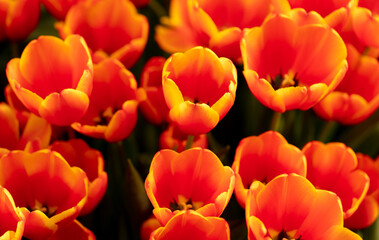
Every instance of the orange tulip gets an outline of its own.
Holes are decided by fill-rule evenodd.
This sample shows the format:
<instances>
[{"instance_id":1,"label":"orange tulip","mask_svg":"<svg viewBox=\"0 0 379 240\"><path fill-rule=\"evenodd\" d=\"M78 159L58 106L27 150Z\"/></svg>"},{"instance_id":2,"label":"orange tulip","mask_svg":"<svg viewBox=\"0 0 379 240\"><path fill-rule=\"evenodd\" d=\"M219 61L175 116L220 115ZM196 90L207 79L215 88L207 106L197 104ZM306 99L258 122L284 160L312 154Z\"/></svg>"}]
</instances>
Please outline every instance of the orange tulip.
<instances>
[{"instance_id":1,"label":"orange tulip","mask_svg":"<svg viewBox=\"0 0 379 240\"><path fill-rule=\"evenodd\" d=\"M140 87L145 95L141 101L139 107L144 117L150 122L157 125L168 122L168 116L169 110L165 101L163 93L162 84L162 72L164 64L166 59L162 57L153 57L148 60L143 69L142 74L140 80Z\"/></svg>"},{"instance_id":2,"label":"orange tulip","mask_svg":"<svg viewBox=\"0 0 379 240\"><path fill-rule=\"evenodd\" d=\"M226 58L219 58L209 49L201 47L195 47L183 53L177 53L172 55L166 62L163 71L163 91L166 102L170 110L169 115L174 124L184 133L192 135L198 135L206 133L213 129L226 114L234 103L237 84L237 76L236 69L232 62Z\"/></svg>"},{"instance_id":3,"label":"orange tulip","mask_svg":"<svg viewBox=\"0 0 379 240\"><path fill-rule=\"evenodd\" d=\"M21 41L26 39L29 35L37 26L39 21L40 15L40 0L0 0L0 40L7 39L14 41Z\"/></svg>"},{"instance_id":4,"label":"orange tulip","mask_svg":"<svg viewBox=\"0 0 379 240\"><path fill-rule=\"evenodd\" d=\"M17 118L16 111L9 106L5 103L0 103L0 149L15 150L26 150L30 152L36 151L40 149L44 148L48 146L50 142L51 133L52 133L51 125L47 123L44 119L38 117L33 114L29 114L27 121L25 125L21 124ZM2 154L0 152L0 157Z\"/></svg>"},{"instance_id":5,"label":"orange tulip","mask_svg":"<svg viewBox=\"0 0 379 240\"><path fill-rule=\"evenodd\" d=\"M81 120L72 124L72 127L77 131L88 136L98 138L102 138L110 142L114 142L122 140L129 136L135 127L137 120L137 109L138 105L137 96L137 84L133 74L124 67L118 60L112 59L108 59L94 65L94 71L93 90L90 98L90 102L88 110Z\"/></svg>"},{"instance_id":6,"label":"orange tulip","mask_svg":"<svg viewBox=\"0 0 379 240\"><path fill-rule=\"evenodd\" d=\"M333 120L337 121L343 124L357 124L365 120L379 108L379 84L376 83L379 76L379 63L377 59L368 55L361 55L352 45L348 45L348 58L349 68L344 78L334 91L332 92L313 108L317 114L328 121Z\"/></svg>"},{"instance_id":7,"label":"orange tulip","mask_svg":"<svg viewBox=\"0 0 379 240\"><path fill-rule=\"evenodd\" d=\"M9 84L5 87L4 92L4 93L6 101L9 105L12 108L16 111L16 115L22 129L24 127L26 123L28 118L29 118L30 112L21 102L15 94L10 85Z\"/></svg>"},{"instance_id":8,"label":"orange tulip","mask_svg":"<svg viewBox=\"0 0 379 240\"><path fill-rule=\"evenodd\" d=\"M242 30L243 28L259 26L270 11L271 1L259 0L230 0L226 1L196 0L185 1L177 0L172 0L170 6L170 16L161 18L162 25L157 25L155 38L161 48L170 53L187 51L187 50L196 46L202 46L210 48L220 56L227 57L237 62L240 62L241 56L239 45L240 40L243 35Z\"/></svg>"},{"instance_id":9,"label":"orange tulip","mask_svg":"<svg viewBox=\"0 0 379 240\"><path fill-rule=\"evenodd\" d=\"M1 186L0 187L0 239L5 240L21 240L23 235L25 223L25 217L21 213L19 209L15 205L15 203L11 195L8 190Z\"/></svg>"},{"instance_id":10,"label":"orange tulip","mask_svg":"<svg viewBox=\"0 0 379 240\"><path fill-rule=\"evenodd\" d=\"M328 17L328 15L333 14L337 11L342 8L350 7L351 3L352 5L352 0L332 0L334 1L326 0L311 1L303 0L273 0L275 6L275 10L284 11L289 11L290 9L301 8L308 12L312 11L316 12L322 16L324 17ZM277 7L280 6L279 8Z\"/></svg>"},{"instance_id":11,"label":"orange tulip","mask_svg":"<svg viewBox=\"0 0 379 240\"><path fill-rule=\"evenodd\" d=\"M188 139L188 135L183 133L174 126L175 125L170 124L167 129L163 132L161 134L159 139L159 143L160 149L171 149L180 152L184 151L186 147ZM192 147L208 148L208 142L206 134L201 134L203 135L198 135L194 136L193 142L191 146Z\"/></svg>"},{"instance_id":12,"label":"orange tulip","mask_svg":"<svg viewBox=\"0 0 379 240\"><path fill-rule=\"evenodd\" d=\"M220 216L227 204L233 192L235 181L233 172L231 168L223 165L215 154L209 150L198 148L193 148L179 153L168 149L159 151L154 157L151 164L149 173L145 182L145 188L148 196L154 208L153 213L163 226L176 214L183 210L193 209L204 216Z\"/></svg>"},{"instance_id":13,"label":"orange tulip","mask_svg":"<svg viewBox=\"0 0 379 240\"><path fill-rule=\"evenodd\" d=\"M343 215L345 219L352 215L355 212L367 193L369 185L369 178L365 172L357 168L357 159L353 150L342 143L337 143L339 142L324 144L317 141L312 141L305 145L302 150L306 157L307 161L307 179L309 179L316 188L329 190L337 194L341 200L343 209Z\"/></svg>"},{"instance_id":14,"label":"orange tulip","mask_svg":"<svg viewBox=\"0 0 379 240\"><path fill-rule=\"evenodd\" d=\"M64 158L72 167L75 166L80 168L87 174L88 180L88 194L87 201L80 213L80 215L85 215L92 211L99 203L103 197L105 193L107 186L108 180L108 176L104 169L104 160L101 152L95 149L90 148L87 143L80 139L72 139L66 142L62 141L55 141L50 147L50 149L57 152L61 154Z\"/></svg>"},{"instance_id":15,"label":"orange tulip","mask_svg":"<svg viewBox=\"0 0 379 240\"><path fill-rule=\"evenodd\" d=\"M313 106L336 87L342 79L347 69L346 54L346 47L340 36L332 29L314 12L308 14L302 11L297 10L294 14L286 15L276 14L266 20L261 27L257 27L247 30L241 42L241 48L244 66L244 74L250 90L261 103L275 111L282 112L293 109L306 110Z\"/></svg>"},{"instance_id":16,"label":"orange tulip","mask_svg":"<svg viewBox=\"0 0 379 240\"><path fill-rule=\"evenodd\" d=\"M241 207L245 208L247 194L250 186L255 181L259 181L265 184L267 183L277 176L284 173L295 173L305 177L306 175L306 160L304 154L295 146L288 143L280 133L273 131L269 131L257 136L253 136L242 139L237 147L234 161L232 167L236 176L236 182L235 191L236 197Z\"/></svg>"},{"instance_id":17,"label":"orange tulip","mask_svg":"<svg viewBox=\"0 0 379 240\"><path fill-rule=\"evenodd\" d=\"M65 240L69 239L82 240L96 240L96 238L94 234L88 229L81 224L78 220L75 220L64 226L59 228L49 240Z\"/></svg>"},{"instance_id":18,"label":"orange tulip","mask_svg":"<svg viewBox=\"0 0 379 240\"><path fill-rule=\"evenodd\" d=\"M142 223L140 230L140 239L143 240L149 240L150 238L151 233L162 226L157 219L153 215Z\"/></svg>"},{"instance_id":19,"label":"orange tulip","mask_svg":"<svg viewBox=\"0 0 379 240\"><path fill-rule=\"evenodd\" d=\"M8 80L14 92L25 106L33 113L45 119L52 124L61 125L68 125L80 119L87 110L89 102L89 98L92 88L92 74L93 68L88 49L83 39L77 35L72 35L64 41L58 38L51 36L41 36L36 40L31 41L25 48L20 58L13 58L7 65L6 72Z\"/></svg>"},{"instance_id":20,"label":"orange tulip","mask_svg":"<svg viewBox=\"0 0 379 240\"><path fill-rule=\"evenodd\" d=\"M88 0L90 1L81 2L74 6L70 9L64 22L60 22L55 25L58 30L61 37L65 38L72 34L78 34L83 36L93 53L93 59L96 64L109 57L117 59L123 63L127 69L132 67L139 58L143 51L147 42L149 27L148 22L146 17L138 13L133 3L127 0Z\"/></svg>"},{"instance_id":21,"label":"orange tulip","mask_svg":"<svg viewBox=\"0 0 379 240\"><path fill-rule=\"evenodd\" d=\"M352 27L357 36L365 45L376 48L379 48L379 6L378 1L372 0L358 0L358 7L353 9L351 15L352 13Z\"/></svg>"},{"instance_id":22,"label":"orange tulip","mask_svg":"<svg viewBox=\"0 0 379 240\"><path fill-rule=\"evenodd\" d=\"M366 196L363 200L354 214L345 220L345 226L351 229L361 229L366 228L373 224L377 218L379 214L379 156L375 161L365 154L357 153L358 164L358 168L362 170L369 176L370 180L370 184L369 189Z\"/></svg>"},{"instance_id":23,"label":"orange tulip","mask_svg":"<svg viewBox=\"0 0 379 240\"><path fill-rule=\"evenodd\" d=\"M43 239L52 235L59 227L72 221L77 217L87 200L88 186L86 174L80 169L76 167L70 167L60 154L46 149L31 153L20 151L12 151L1 157L0 166L0 185L8 189L12 195L16 205L25 217L25 226L24 237L31 239Z\"/></svg>"},{"instance_id":24,"label":"orange tulip","mask_svg":"<svg viewBox=\"0 0 379 240\"><path fill-rule=\"evenodd\" d=\"M190 210L186 210L181 212L176 215L163 227L159 228L151 234L150 240L175 240L179 239L184 240L198 239L215 240L230 240L230 231L228 223L222 218L214 217L205 217L195 211Z\"/></svg>"},{"instance_id":25,"label":"orange tulip","mask_svg":"<svg viewBox=\"0 0 379 240\"><path fill-rule=\"evenodd\" d=\"M334 193L323 190L316 190L314 186L304 177L294 174L283 174L275 178L265 185L257 181L252 184L247 198L246 215L246 223L248 227L248 240L297 239L325 239L334 240L361 239L357 234L343 227L343 216L340 199Z\"/></svg>"},{"instance_id":26,"label":"orange tulip","mask_svg":"<svg viewBox=\"0 0 379 240\"><path fill-rule=\"evenodd\" d=\"M59 20L64 20L67 14L67 13L70 9L72 7L77 4L77 3L87 1L85 0L41 0L44 6L50 14L54 17Z\"/></svg>"}]
</instances>

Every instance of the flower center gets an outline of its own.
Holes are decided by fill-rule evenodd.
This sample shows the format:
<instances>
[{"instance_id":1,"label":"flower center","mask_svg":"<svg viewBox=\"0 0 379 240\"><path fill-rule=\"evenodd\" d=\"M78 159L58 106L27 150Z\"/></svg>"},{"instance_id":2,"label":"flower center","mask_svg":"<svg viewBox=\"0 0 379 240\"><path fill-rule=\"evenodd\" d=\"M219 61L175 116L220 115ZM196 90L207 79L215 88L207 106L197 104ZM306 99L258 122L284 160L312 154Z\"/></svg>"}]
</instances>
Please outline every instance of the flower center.
<instances>
[{"instance_id":1,"label":"flower center","mask_svg":"<svg viewBox=\"0 0 379 240\"><path fill-rule=\"evenodd\" d=\"M109 107L103 111L100 115L96 116L92 121L98 125L108 125L110 121L113 116L114 111L113 111L112 107Z\"/></svg>"},{"instance_id":2,"label":"flower center","mask_svg":"<svg viewBox=\"0 0 379 240\"><path fill-rule=\"evenodd\" d=\"M276 90L280 88L292 87L293 85L294 87L298 86L299 80L298 78L297 80L297 74L292 72L293 71L289 71L288 73L283 75L282 73L281 73L277 75L273 78L270 77L272 76L267 76L267 79L274 89Z\"/></svg>"},{"instance_id":3,"label":"flower center","mask_svg":"<svg viewBox=\"0 0 379 240\"><path fill-rule=\"evenodd\" d=\"M192 202L192 200L191 199L187 199L184 197L180 195L178 198L178 200L177 202L174 198L170 204L170 208L172 211L179 210L191 210L189 209L195 210L199 208L203 205L201 202Z\"/></svg>"},{"instance_id":4,"label":"flower center","mask_svg":"<svg viewBox=\"0 0 379 240\"><path fill-rule=\"evenodd\" d=\"M292 237L284 230L282 230L277 236L272 239L275 240L301 240L301 235L297 238Z\"/></svg>"},{"instance_id":5,"label":"flower center","mask_svg":"<svg viewBox=\"0 0 379 240\"><path fill-rule=\"evenodd\" d=\"M35 204L33 207L27 206L27 208L30 212L38 210L44 213L49 218L55 215L57 208L58 207L49 207L45 204L39 203L37 200Z\"/></svg>"}]
</instances>

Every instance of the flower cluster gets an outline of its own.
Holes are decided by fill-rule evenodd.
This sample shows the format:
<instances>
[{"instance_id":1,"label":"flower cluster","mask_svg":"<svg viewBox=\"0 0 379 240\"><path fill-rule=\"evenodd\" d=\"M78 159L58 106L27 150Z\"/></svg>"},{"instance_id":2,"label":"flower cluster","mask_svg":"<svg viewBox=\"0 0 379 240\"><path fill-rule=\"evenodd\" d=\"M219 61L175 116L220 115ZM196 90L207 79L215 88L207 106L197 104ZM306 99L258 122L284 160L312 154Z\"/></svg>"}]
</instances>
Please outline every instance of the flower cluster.
<instances>
[{"instance_id":1,"label":"flower cluster","mask_svg":"<svg viewBox=\"0 0 379 240\"><path fill-rule=\"evenodd\" d=\"M5 77L0 82L4 90L0 103L0 239L58 240L63 239L128 239L157 240L184 239L235 240L329 239L344 240L375 239L370 229L379 230L379 111L379 4L372 0L309 1L298 0L0 0L0 44L5 48L0 53L6 63L0 68Z\"/></svg>"}]
</instances>

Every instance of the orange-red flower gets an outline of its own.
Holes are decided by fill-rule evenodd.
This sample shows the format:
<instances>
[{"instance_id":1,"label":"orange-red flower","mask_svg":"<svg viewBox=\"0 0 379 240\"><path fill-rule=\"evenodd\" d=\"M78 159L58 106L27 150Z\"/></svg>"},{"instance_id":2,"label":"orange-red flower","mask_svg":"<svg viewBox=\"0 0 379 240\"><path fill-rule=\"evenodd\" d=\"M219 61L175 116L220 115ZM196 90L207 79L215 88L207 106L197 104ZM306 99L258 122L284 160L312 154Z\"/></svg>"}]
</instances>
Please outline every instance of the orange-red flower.
<instances>
[{"instance_id":1,"label":"orange-red flower","mask_svg":"<svg viewBox=\"0 0 379 240\"><path fill-rule=\"evenodd\" d=\"M68 11L70 10L70 8L80 2L87 1L85 0L41 0L44 6L50 14L59 20L64 20L66 16Z\"/></svg>"},{"instance_id":2,"label":"orange-red flower","mask_svg":"<svg viewBox=\"0 0 379 240\"><path fill-rule=\"evenodd\" d=\"M209 47L220 56L227 57L237 62L240 62L241 56L239 45L240 40L243 34L242 28L259 26L270 11L271 1L261 0L233 0L223 1L201 0L191 0L187 1L173 0L170 5L170 16L161 18L162 25L157 25L155 38L161 48L170 53L187 51L187 50L196 46L200 46Z\"/></svg>"},{"instance_id":3,"label":"orange-red flower","mask_svg":"<svg viewBox=\"0 0 379 240\"><path fill-rule=\"evenodd\" d=\"M31 153L20 151L13 151L1 157L0 166L0 185L8 189L12 196L17 206L25 217L25 226L24 237L31 239L44 239L52 235L59 227L72 221L77 217L87 200L88 186L86 174L80 169L76 167L70 167L60 154L46 149Z\"/></svg>"},{"instance_id":4,"label":"orange-red flower","mask_svg":"<svg viewBox=\"0 0 379 240\"><path fill-rule=\"evenodd\" d=\"M361 153L357 153L358 164L358 168L362 170L369 176L370 180L370 184L369 189L366 196L363 200L354 214L345 220L345 226L351 229L361 229L366 228L373 224L377 218L379 214L379 156L375 161L369 156Z\"/></svg>"},{"instance_id":5,"label":"orange-red flower","mask_svg":"<svg viewBox=\"0 0 379 240\"><path fill-rule=\"evenodd\" d=\"M177 129L174 125L170 124L166 130L162 132L159 139L159 143L160 149L171 149L180 152L184 151L187 144L188 136L188 135L183 133ZM208 144L208 142L206 134L201 134L203 135L198 135L194 136L193 142L191 146L192 147L196 147L207 148Z\"/></svg>"},{"instance_id":6,"label":"orange-red flower","mask_svg":"<svg viewBox=\"0 0 379 240\"><path fill-rule=\"evenodd\" d=\"M237 147L234 161L232 167L236 176L236 182L235 191L236 197L241 207L245 208L247 194L251 184L256 180L265 184L267 183L277 176L284 173L294 173L306 177L306 160L304 154L296 146L289 144L286 140L280 133L273 131L269 131L257 136L253 136L242 139Z\"/></svg>"},{"instance_id":7,"label":"orange-red flower","mask_svg":"<svg viewBox=\"0 0 379 240\"><path fill-rule=\"evenodd\" d=\"M58 125L68 125L80 119L87 110L89 102L89 98L92 88L92 73L93 69L91 58L86 44L81 36L73 35L64 40L51 36L41 36L36 40L31 41L25 48L20 58L13 58L7 65L6 72L8 80L13 90L20 100L31 112L44 118L50 123Z\"/></svg>"},{"instance_id":8,"label":"orange-red flower","mask_svg":"<svg viewBox=\"0 0 379 240\"><path fill-rule=\"evenodd\" d=\"M94 234L88 229L81 224L78 220L74 220L66 225L61 227L55 232L53 236L48 239L51 240L65 240L69 239L82 240L96 240L96 238Z\"/></svg>"},{"instance_id":9,"label":"orange-red flower","mask_svg":"<svg viewBox=\"0 0 379 240\"><path fill-rule=\"evenodd\" d=\"M153 214L152 216L143 222L140 229L140 239L143 240L149 240L150 238L151 233L162 226L156 218L155 218Z\"/></svg>"},{"instance_id":10,"label":"orange-red flower","mask_svg":"<svg viewBox=\"0 0 379 240\"><path fill-rule=\"evenodd\" d=\"M9 105L9 106L15 110L18 121L19 119L20 127L22 128L24 127L26 123L28 118L29 118L30 112L21 102L15 94L10 85L9 84L5 87L4 92L4 93L6 101Z\"/></svg>"},{"instance_id":11,"label":"orange-red flower","mask_svg":"<svg viewBox=\"0 0 379 240\"><path fill-rule=\"evenodd\" d=\"M145 182L145 188L148 196L154 208L153 212L162 225L166 224L170 218L181 211L190 209L195 210L204 216L220 216L227 204L233 192L235 181L234 174L231 168L223 165L216 155L208 149L192 148L180 153L168 149L159 151L154 157L151 164L149 173Z\"/></svg>"},{"instance_id":12,"label":"orange-red flower","mask_svg":"<svg viewBox=\"0 0 379 240\"><path fill-rule=\"evenodd\" d=\"M273 0L276 12L277 11L289 11L290 9L301 8L308 12L313 11L317 12L319 14L323 17L328 17L328 15L333 14L339 10L339 9L349 7L351 4L352 0L332 0L334 1L326 0L311 1L303 0Z\"/></svg>"},{"instance_id":13,"label":"orange-red flower","mask_svg":"<svg viewBox=\"0 0 379 240\"><path fill-rule=\"evenodd\" d=\"M101 152L95 149L90 148L87 143L80 139L72 139L66 142L64 141L55 141L50 147L50 149L57 152L61 154L64 158L71 166L75 166L81 168L87 174L88 180L88 194L87 201L80 213L80 215L85 215L92 211L98 204L103 197L105 193L107 186L108 180L108 176L104 169L104 160Z\"/></svg>"},{"instance_id":14,"label":"orange-red flower","mask_svg":"<svg viewBox=\"0 0 379 240\"><path fill-rule=\"evenodd\" d=\"M184 134L198 135L206 133L213 129L226 114L234 103L237 84L237 76L236 69L232 62L226 58L218 58L216 54L207 48L199 47L195 47L183 53L174 53L166 62L163 71L163 90L166 102L170 110L170 118Z\"/></svg>"},{"instance_id":15,"label":"orange-red flower","mask_svg":"<svg viewBox=\"0 0 379 240\"><path fill-rule=\"evenodd\" d=\"M32 152L48 146L50 142L51 132L52 132L51 125L49 124L43 119L33 114L29 114L26 124L20 123L18 119L16 110L15 110L5 103L0 103L0 146L1 152L7 152L3 149L10 150L26 150ZM2 154L0 152L0 157Z\"/></svg>"},{"instance_id":16,"label":"orange-red flower","mask_svg":"<svg viewBox=\"0 0 379 240\"><path fill-rule=\"evenodd\" d=\"M21 240L24 231L25 221L25 217L21 213L19 209L15 205L15 203L11 195L8 190L1 186L0 187L0 239L5 240Z\"/></svg>"},{"instance_id":17,"label":"orange-red flower","mask_svg":"<svg viewBox=\"0 0 379 240\"><path fill-rule=\"evenodd\" d=\"M0 0L0 40L7 39L14 41L21 41L27 38L30 33L35 29L39 21L40 15L40 0Z\"/></svg>"},{"instance_id":18,"label":"orange-red flower","mask_svg":"<svg viewBox=\"0 0 379 240\"><path fill-rule=\"evenodd\" d=\"M250 90L261 103L275 111L282 112L293 109L306 110L313 106L336 87L342 79L347 69L346 54L346 47L340 36L323 21L321 17L314 12L307 13L298 9L292 14L285 15L275 14L266 20L261 27L257 27L247 30L241 42L241 48L244 66L244 74Z\"/></svg>"},{"instance_id":19,"label":"orange-red flower","mask_svg":"<svg viewBox=\"0 0 379 240\"><path fill-rule=\"evenodd\" d=\"M151 234L150 240L175 240L179 239L184 240L196 239L217 240L230 240L230 231L228 223L222 218L214 217L205 217L195 211L190 210L186 210L181 212L176 215L163 227L159 228Z\"/></svg>"},{"instance_id":20,"label":"orange-red flower","mask_svg":"<svg viewBox=\"0 0 379 240\"><path fill-rule=\"evenodd\" d=\"M139 107L144 117L150 122L157 125L161 124L168 121L168 116L169 110L165 101L163 93L162 84L162 72L164 64L166 59L162 57L153 57L147 61L142 71L140 82L140 87L144 91L140 91L146 95L141 99Z\"/></svg>"},{"instance_id":21,"label":"orange-red flower","mask_svg":"<svg viewBox=\"0 0 379 240\"><path fill-rule=\"evenodd\" d=\"M73 129L85 135L97 138L102 138L110 142L121 141L130 135L136 125L138 104L137 97L137 84L133 74L129 71L116 59L107 59L94 66L94 71L93 90L90 98L90 102L88 110L81 120L72 124Z\"/></svg>"},{"instance_id":22,"label":"orange-red flower","mask_svg":"<svg viewBox=\"0 0 379 240\"><path fill-rule=\"evenodd\" d=\"M367 193L369 185L369 178L365 172L357 168L358 165L356 156L353 150L342 143L335 142L326 144L316 141L311 141L304 146L302 150L306 156L307 162L307 179L309 179L316 188L328 190L336 193L341 200L345 219L350 216L355 212Z\"/></svg>"},{"instance_id":23,"label":"orange-red flower","mask_svg":"<svg viewBox=\"0 0 379 240\"><path fill-rule=\"evenodd\" d=\"M293 174L284 174L275 178L265 185L257 181L251 185L247 200L246 213L246 221L248 228L248 236L249 240L295 239L338 239L342 240L353 239L361 239L357 234L343 227L343 216L341 203L337 195L331 192L323 190L316 190L314 186L304 177Z\"/></svg>"},{"instance_id":24,"label":"orange-red flower","mask_svg":"<svg viewBox=\"0 0 379 240\"><path fill-rule=\"evenodd\" d=\"M352 27L354 31L361 42L362 41L366 45L372 47L379 48L379 6L378 1L372 0L358 0L358 6L352 10Z\"/></svg>"},{"instance_id":25,"label":"orange-red flower","mask_svg":"<svg viewBox=\"0 0 379 240\"><path fill-rule=\"evenodd\" d=\"M147 19L144 15L138 14L137 10L131 1L121 0L88 0L90 1L81 2L74 6L70 9L64 22L60 22L56 26L61 37L65 38L71 34L79 34L85 39L89 47L93 52L93 61L97 63L109 57L117 59L123 63L127 69L132 67L139 58L143 51L147 42L149 27Z\"/></svg>"},{"instance_id":26,"label":"orange-red flower","mask_svg":"<svg viewBox=\"0 0 379 240\"><path fill-rule=\"evenodd\" d=\"M332 92L313 108L318 115L327 120L334 120L344 124L356 124L365 120L379 108L379 85L377 82L379 75L379 63L377 59L368 55L361 55L352 45L348 45L348 58L349 68L344 78L334 91Z\"/></svg>"}]
</instances>

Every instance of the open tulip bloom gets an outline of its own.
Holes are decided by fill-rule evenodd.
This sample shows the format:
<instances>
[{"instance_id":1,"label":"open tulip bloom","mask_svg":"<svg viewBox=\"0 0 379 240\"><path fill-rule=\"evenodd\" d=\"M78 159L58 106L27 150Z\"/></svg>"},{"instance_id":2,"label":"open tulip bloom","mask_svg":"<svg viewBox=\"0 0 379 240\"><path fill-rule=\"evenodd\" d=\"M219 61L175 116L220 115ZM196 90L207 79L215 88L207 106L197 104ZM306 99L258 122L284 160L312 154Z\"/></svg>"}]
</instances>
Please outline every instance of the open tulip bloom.
<instances>
[{"instance_id":1,"label":"open tulip bloom","mask_svg":"<svg viewBox=\"0 0 379 240\"><path fill-rule=\"evenodd\" d=\"M161 150L155 155L151 165L150 171L145 183L145 187L147 194L155 209L153 212L162 225L166 224L170 218L181 211L191 209L196 211L204 216L220 216L227 204L233 192L235 182L234 173L230 167L224 167L216 155L208 149L192 148L185 151L178 153L172 150Z\"/></svg>"},{"instance_id":2,"label":"open tulip bloom","mask_svg":"<svg viewBox=\"0 0 379 240\"><path fill-rule=\"evenodd\" d=\"M51 36L42 36L28 44L24 50L20 58L15 58L10 61L7 66L6 72L9 83L17 96L27 109L33 113L44 118L49 122L56 125L69 125L74 122L79 120L86 112L89 104L89 96L92 90L93 70L92 62L88 48L83 38L77 35L71 35L64 41L58 38Z\"/></svg>"},{"instance_id":3,"label":"open tulip bloom","mask_svg":"<svg viewBox=\"0 0 379 240\"><path fill-rule=\"evenodd\" d=\"M86 174L80 169L76 167L70 167L63 157L56 152L48 150L41 150L34 153L29 153L21 151L13 151L1 157L0 166L0 185L6 188L12 196L17 206L25 217L25 227L24 236L30 239L44 239L53 235L59 227L69 223L77 217L87 200L88 188L88 180Z\"/></svg>"},{"instance_id":4,"label":"open tulip bloom","mask_svg":"<svg viewBox=\"0 0 379 240\"><path fill-rule=\"evenodd\" d=\"M236 184L235 191L236 197L241 207L245 208L247 194L251 184L255 181L259 181L264 184L267 183L277 176L286 173L295 173L305 177L306 175L307 166L305 157L301 150L287 142L285 138L280 133L273 131L269 131L257 136L253 136L242 139L237 147L234 161L232 167L236 175Z\"/></svg>"},{"instance_id":5,"label":"open tulip bloom","mask_svg":"<svg viewBox=\"0 0 379 240\"><path fill-rule=\"evenodd\" d=\"M343 227L343 214L341 204L339 198L334 193L323 190L316 190L314 186L304 177L294 174L284 174L275 178L266 185L255 181L250 188L251 190L248 195L246 210L246 220L248 227L248 232L249 240L295 239L338 239L342 240L353 239L360 239L359 235Z\"/></svg>"},{"instance_id":6,"label":"open tulip bloom","mask_svg":"<svg viewBox=\"0 0 379 240\"><path fill-rule=\"evenodd\" d=\"M219 58L214 52L207 48L199 47L195 47L183 53L175 53L167 60L164 66L162 76L162 81L164 96L167 104L170 110L169 115L173 123L184 133L191 135L197 135L206 133L213 129L218 123L227 113L234 103L237 84L236 68L230 60L226 58Z\"/></svg>"},{"instance_id":7,"label":"open tulip bloom","mask_svg":"<svg viewBox=\"0 0 379 240\"><path fill-rule=\"evenodd\" d=\"M261 103L275 111L282 112L293 109L307 110L317 103L340 83L347 69L346 58L347 54L344 42L338 34L321 20L317 21L315 16L309 24L304 17L296 18L297 14L292 15L274 14L266 19L264 23L259 27L247 29L241 42L241 48L244 67L244 74L250 90Z\"/></svg>"}]
</instances>

